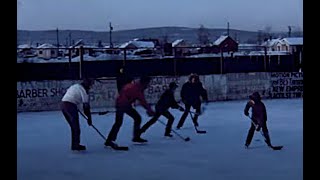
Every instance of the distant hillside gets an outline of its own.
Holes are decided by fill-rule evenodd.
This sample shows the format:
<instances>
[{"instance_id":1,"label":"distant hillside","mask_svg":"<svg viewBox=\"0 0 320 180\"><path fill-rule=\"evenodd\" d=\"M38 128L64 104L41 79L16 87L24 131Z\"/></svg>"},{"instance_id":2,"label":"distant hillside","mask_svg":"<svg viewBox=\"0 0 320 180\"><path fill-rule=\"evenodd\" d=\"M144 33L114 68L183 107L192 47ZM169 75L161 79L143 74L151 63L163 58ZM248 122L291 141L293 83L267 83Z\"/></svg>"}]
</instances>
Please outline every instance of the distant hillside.
<instances>
[{"instance_id":1,"label":"distant hillside","mask_svg":"<svg viewBox=\"0 0 320 180\"><path fill-rule=\"evenodd\" d=\"M184 39L191 43L198 43L198 28L176 27L156 27L154 28L149 28L128 30L116 31L112 31L112 40L114 44L118 44L126 42L135 38L157 38L161 40L166 36L168 41L171 42L177 39ZM83 39L85 44L98 44L99 41L101 41L103 45L109 45L109 32L86 31L78 30L59 30L59 44L69 45L69 34L71 34L71 40L75 42L79 40L79 39ZM57 44L57 35L56 30L40 31L35 31L17 30L17 44L27 44L32 43L33 45L45 43ZM230 36L238 39L240 43L255 42L257 39L257 32L246 31L230 29ZM222 34L228 31L225 29L207 29L210 35L210 39L212 42L218 38Z\"/></svg>"}]
</instances>

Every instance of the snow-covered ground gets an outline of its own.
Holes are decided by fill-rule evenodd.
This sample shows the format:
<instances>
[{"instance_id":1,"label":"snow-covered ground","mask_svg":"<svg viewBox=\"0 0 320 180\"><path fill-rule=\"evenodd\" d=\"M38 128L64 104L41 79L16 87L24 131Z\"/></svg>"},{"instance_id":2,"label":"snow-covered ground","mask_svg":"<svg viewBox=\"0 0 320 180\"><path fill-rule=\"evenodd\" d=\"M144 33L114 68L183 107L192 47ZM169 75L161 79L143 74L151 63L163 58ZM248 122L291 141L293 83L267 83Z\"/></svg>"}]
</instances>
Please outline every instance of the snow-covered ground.
<instances>
[{"instance_id":1,"label":"snow-covered ground","mask_svg":"<svg viewBox=\"0 0 320 180\"><path fill-rule=\"evenodd\" d=\"M136 145L131 142L133 125L133 121L126 115L117 140L120 145L128 145L130 150L126 152L120 152L104 147L104 141L92 127L87 126L86 122L81 116L81 143L87 146L87 151L82 153L70 151L70 130L61 112L57 111L45 112L26 112L17 114L17 174L18 180L68 180L72 179L83 180L199 180L303 180L303 99L279 99L277 100L264 100L268 114L268 127L273 145L285 145L282 151L274 151L266 146L260 133L256 132L249 150L244 148L244 143L250 124L249 119L242 114L246 101L213 102L208 104L203 115L199 117L200 129L206 130L208 134L196 134L189 116L186 120L184 127L176 132L186 137L190 137L192 141L186 142L175 135L172 139L163 137L165 127L160 122L153 125L142 137L149 140L148 145ZM93 123L104 135L108 133L114 121L114 112L106 115L93 115ZM174 128L182 114L176 110L171 110L175 118ZM144 123L149 119L146 114L144 109L138 107ZM166 121L164 117L160 117L160 121Z\"/></svg>"}]
</instances>

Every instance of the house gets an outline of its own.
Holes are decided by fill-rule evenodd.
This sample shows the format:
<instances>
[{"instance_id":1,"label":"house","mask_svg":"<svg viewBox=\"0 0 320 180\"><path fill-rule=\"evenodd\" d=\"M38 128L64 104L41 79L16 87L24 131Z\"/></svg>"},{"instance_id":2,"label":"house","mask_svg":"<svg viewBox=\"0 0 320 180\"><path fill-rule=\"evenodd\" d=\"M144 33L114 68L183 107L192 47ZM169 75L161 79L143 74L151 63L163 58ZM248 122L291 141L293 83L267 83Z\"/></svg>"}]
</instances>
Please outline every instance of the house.
<instances>
[{"instance_id":1,"label":"house","mask_svg":"<svg viewBox=\"0 0 320 180\"><path fill-rule=\"evenodd\" d=\"M154 46L154 48L158 48L157 49L161 48L160 44L159 39L153 38L144 38L140 39L135 39L139 41L149 42L153 42Z\"/></svg>"},{"instance_id":2,"label":"house","mask_svg":"<svg viewBox=\"0 0 320 180\"><path fill-rule=\"evenodd\" d=\"M220 53L220 50L218 46L213 44L210 44L206 45L202 45L200 48L199 53L202 54L213 54Z\"/></svg>"},{"instance_id":3,"label":"house","mask_svg":"<svg viewBox=\"0 0 320 180\"><path fill-rule=\"evenodd\" d=\"M138 39L135 39L120 45L119 48L124 49L128 49L133 50L143 48L155 48L155 44L151 41L142 41Z\"/></svg>"},{"instance_id":4,"label":"house","mask_svg":"<svg viewBox=\"0 0 320 180\"><path fill-rule=\"evenodd\" d=\"M189 47L188 49L189 44L187 44L187 42L183 39L178 39L172 42L172 44L173 52L174 56L181 56L186 55L189 51Z\"/></svg>"},{"instance_id":5,"label":"house","mask_svg":"<svg viewBox=\"0 0 320 180\"><path fill-rule=\"evenodd\" d=\"M223 35L219 37L213 44L213 46L217 46L220 52L237 52L238 50L238 43L229 36Z\"/></svg>"},{"instance_id":6,"label":"house","mask_svg":"<svg viewBox=\"0 0 320 180\"><path fill-rule=\"evenodd\" d=\"M69 45L69 50L71 50L71 56L74 57L79 56L80 54L80 47L83 47L83 54L88 54L90 56L95 56L95 49L99 48L95 46L86 45L84 44L83 39L81 39L77 41L74 45L70 46Z\"/></svg>"},{"instance_id":7,"label":"house","mask_svg":"<svg viewBox=\"0 0 320 180\"><path fill-rule=\"evenodd\" d=\"M46 44L43 44L37 47L36 53L39 58L48 59L54 58L58 57L58 50L56 46L50 44L44 43Z\"/></svg>"},{"instance_id":8,"label":"house","mask_svg":"<svg viewBox=\"0 0 320 180\"><path fill-rule=\"evenodd\" d=\"M303 49L303 37L286 37L288 38L283 38L279 44L281 44L281 50L283 51L287 51L291 53L301 52Z\"/></svg>"},{"instance_id":9,"label":"house","mask_svg":"<svg viewBox=\"0 0 320 180\"><path fill-rule=\"evenodd\" d=\"M18 57L35 57L36 55L34 51L34 48L28 44L21 44L23 45L19 45L17 48L17 53Z\"/></svg>"},{"instance_id":10,"label":"house","mask_svg":"<svg viewBox=\"0 0 320 180\"><path fill-rule=\"evenodd\" d=\"M120 49L124 49L126 50L126 54L133 54L138 53L139 55L143 55L139 53L150 52L148 50L154 51L155 46L154 42L150 41L142 41L137 38L135 39L120 45L119 47ZM124 50L122 50L120 54L124 53Z\"/></svg>"},{"instance_id":11,"label":"house","mask_svg":"<svg viewBox=\"0 0 320 180\"><path fill-rule=\"evenodd\" d=\"M263 46L267 48L266 50L269 51L282 51L281 48L281 44L279 44L281 41L281 39L279 38L275 39L268 39L262 43L262 47Z\"/></svg>"}]
</instances>

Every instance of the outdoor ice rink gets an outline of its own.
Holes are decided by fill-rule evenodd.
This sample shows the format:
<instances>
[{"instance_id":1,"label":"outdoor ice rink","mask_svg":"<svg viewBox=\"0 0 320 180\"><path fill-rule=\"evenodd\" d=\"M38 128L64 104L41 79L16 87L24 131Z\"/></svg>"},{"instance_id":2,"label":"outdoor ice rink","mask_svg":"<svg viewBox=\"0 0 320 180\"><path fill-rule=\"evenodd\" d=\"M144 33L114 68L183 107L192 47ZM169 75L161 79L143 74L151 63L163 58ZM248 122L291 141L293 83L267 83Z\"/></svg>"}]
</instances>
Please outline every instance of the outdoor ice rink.
<instances>
[{"instance_id":1,"label":"outdoor ice rink","mask_svg":"<svg viewBox=\"0 0 320 180\"><path fill-rule=\"evenodd\" d=\"M196 134L189 116L181 130L177 130L182 136L191 138L190 142L185 142L173 133L174 137L170 139L163 136L165 128L160 122L153 125L142 137L150 141L145 145L136 145L131 142L133 126L131 118L125 115L123 124L118 135L117 144L129 146L130 150L126 152L117 151L103 147L104 140L93 128L88 126L85 120L80 115L81 133L81 143L87 146L87 151L82 153L70 151L70 129L68 125L60 111L40 112L26 112L17 114L17 174L18 180L145 180L274 180L303 180L303 99L284 99L270 100L263 100L266 106L268 115L267 122L272 144L285 146L282 151L274 151L266 146L260 133L256 131L249 150L244 148L245 141L250 124L250 120L242 113L247 100L236 101L212 102L207 105L205 111L199 118L199 130L206 130L207 134ZM115 112L105 115L93 115L93 124L106 136L114 121ZM175 117L174 130L182 113L177 110L170 110ZM138 107L143 123L150 119L142 108ZM160 120L166 122L165 117L160 117Z\"/></svg>"}]
</instances>

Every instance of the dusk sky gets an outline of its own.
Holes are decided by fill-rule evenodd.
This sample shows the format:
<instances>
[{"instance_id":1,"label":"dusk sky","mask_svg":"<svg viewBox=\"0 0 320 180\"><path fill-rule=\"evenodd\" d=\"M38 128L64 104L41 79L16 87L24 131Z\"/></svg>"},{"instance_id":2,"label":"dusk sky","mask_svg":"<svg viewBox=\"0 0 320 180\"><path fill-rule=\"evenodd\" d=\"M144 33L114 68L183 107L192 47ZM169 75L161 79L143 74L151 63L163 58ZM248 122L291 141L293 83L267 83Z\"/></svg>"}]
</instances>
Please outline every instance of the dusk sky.
<instances>
[{"instance_id":1,"label":"dusk sky","mask_svg":"<svg viewBox=\"0 0 320 180\"><path fill-rule=\"evenodd\" d=\"M104 31L108 30L108 25L111 21L115 31L120 30L153 27L174 26L198 28L201 24L208 28L226 28L229 21L230 28L234 29L255 31L262 30L267 26L271 26L273 31L287 31L288 25L293 26L293 30L298 29L303 30L303 0L17 0L17 26L19 30L50 30L58 28L62 30L81 30Z\"/></svg>"}]
</instances>

